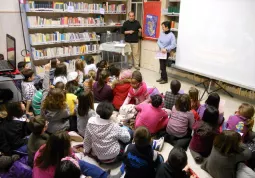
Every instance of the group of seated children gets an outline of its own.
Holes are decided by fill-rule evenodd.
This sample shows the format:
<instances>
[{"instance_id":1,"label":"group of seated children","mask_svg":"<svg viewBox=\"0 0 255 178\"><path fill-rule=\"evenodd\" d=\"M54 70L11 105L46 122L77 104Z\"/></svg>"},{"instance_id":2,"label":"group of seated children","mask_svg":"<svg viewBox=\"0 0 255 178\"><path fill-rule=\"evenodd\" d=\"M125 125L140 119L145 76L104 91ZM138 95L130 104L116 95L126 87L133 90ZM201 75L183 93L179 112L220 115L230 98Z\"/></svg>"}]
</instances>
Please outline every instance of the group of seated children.
<instances>
[{"instance_id":1,"label":"group of seated children","mask_svg":"<svg viewBox=\"0 0 255 178\"><path fill-rule=\"evenodd\" d=\"M104 171L100 168L84 161L77 156L77 149L71 147L71 139L74 132L66 132L73 131L78 133L78 137L83 139L83 153L101 163L106 164L122 162L120 174L125 174L125 178L139 178L143 177L150 178L177 178L196 177L187 165L187 156L185 150L189 149L196 162L214 178L233 178L237 176L237 163L244 162L254 170L254 156L247 146L248 143L252 142L255 135L252 131L254 111L254 107L246 103L241 104L237 112L226 121L220 103L220 96L216 93L210 94L204 104L199 104L199 90L192 86L186 95L181 89L181 83L174 79L170 85L171 90L162 95L154 88L148 87L139 71L121 70L113 65L109 66L106 61L102 60L95 66L93 57L89 55L84 68L84 61L78 59L75 64L76 70L72 72L67 72L66 64L58 62L54 74L53 82L50 79L51 63L45 65L45 73L42 83L36 88L33 83L34 75L33 70L25 68L22 72L25 78L21 84L26 106L23 102L9 103L1 106L0 115L1 119L0 128L0 157L1 169L8 170L12 164L21 156L28 155L27 163L32 169L33 178L81 177L81 175L101 178L109 176L109 172ZM163 158L159 153L162 149L164 142L167 142L174 146L165 162Z\"/></svg>"}]
</instances>

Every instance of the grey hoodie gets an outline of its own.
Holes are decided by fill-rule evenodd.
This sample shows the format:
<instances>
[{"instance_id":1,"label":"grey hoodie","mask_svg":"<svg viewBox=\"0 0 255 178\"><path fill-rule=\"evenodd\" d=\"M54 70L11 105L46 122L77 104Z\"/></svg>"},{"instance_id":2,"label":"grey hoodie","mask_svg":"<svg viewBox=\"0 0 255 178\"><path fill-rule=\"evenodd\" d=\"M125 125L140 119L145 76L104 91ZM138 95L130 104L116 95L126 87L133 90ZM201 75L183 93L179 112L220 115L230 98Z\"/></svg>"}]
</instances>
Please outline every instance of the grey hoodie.
<instances>
[{"instance_id":1,"label":"grey hoodie","mask_svg":"<svg viewBox=\"0 0 255 178\"><path fill-rule=\"evenodd\" d=\"M68 108L61 110L41 110L41 115L49 122L47 132L52 133L54 133L60 130L67 130L69 127L69 120L67 119L70 115L70 112L68 106L66 107ZM49 83L49 71L45 71L43 85L43 93L42 104L48 94L50 88Z\"/></svg>"}]
</instances>

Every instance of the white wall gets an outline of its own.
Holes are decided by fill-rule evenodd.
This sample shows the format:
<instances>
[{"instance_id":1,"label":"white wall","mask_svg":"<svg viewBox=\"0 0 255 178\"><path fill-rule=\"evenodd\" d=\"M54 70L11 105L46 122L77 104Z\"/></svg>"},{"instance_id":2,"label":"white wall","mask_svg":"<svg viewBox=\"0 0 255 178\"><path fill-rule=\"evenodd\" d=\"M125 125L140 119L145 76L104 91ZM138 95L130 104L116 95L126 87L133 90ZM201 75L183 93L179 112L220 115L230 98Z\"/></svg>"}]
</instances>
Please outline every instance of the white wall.
<instances>
[{"instance_id":1,"label":"white wall","mask_svg":"<svg viewBox=\"0 0 255 178\"><path fill-rule=\"evenodd\" d=\"M17 63L23 60L23 58L20 54L21 50L25 48L24 45L21 22L19 11L19 1L17 0L1 0L0 13L0 53L4 54L4 55L6 59L6 35L7 33L14 37L15 37L16 41ZM14 101L22 100L21 99L20 94L17 93L17 90L13 82L1 82L0 84L0 88L7 88L11 89L14 94L13 102Z\"/></svg>"},{"instance_id":2,"label":"white wall","mask_svg":"<svg viewBox=\"0 0 255 178\"><path fill-rule=\"evenodd\" d=\"M23 58L20 53L25 47L24 46L23 35L19 10L19 0L1 0L0 13L0 53L4 54L4 55L6 59L6 35L7 33L16 38L16 43L17 63L23 60Z\"/></svg>"}]
</instances>

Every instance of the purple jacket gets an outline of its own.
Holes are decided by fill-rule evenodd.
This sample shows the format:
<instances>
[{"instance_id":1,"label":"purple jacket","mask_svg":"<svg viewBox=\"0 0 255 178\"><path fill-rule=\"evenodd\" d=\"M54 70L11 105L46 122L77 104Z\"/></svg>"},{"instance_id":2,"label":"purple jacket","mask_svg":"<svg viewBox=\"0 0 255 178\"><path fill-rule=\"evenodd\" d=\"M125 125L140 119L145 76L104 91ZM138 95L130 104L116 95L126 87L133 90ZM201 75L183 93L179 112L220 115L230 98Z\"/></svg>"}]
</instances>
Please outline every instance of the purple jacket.
<instances>
[{"instance_id":1,"label":"purple jacket","mask_svg":"<svg viewBox=\"0 0 255 178\"><path fill-rule=\"evenodd\" d=\"M248 131L248 127L247 125L248 119L242 116L238 115L234 115L230 116L228 120L226 125L226 129L237 131L241 132L242 134L243 132L242 138L243 138L247 135Z\"/></svg>"},{"instance_id":2,"label":"purple jacket","mask_svg":"<svg viewBox=\"0 0 255 178\"><path fill-rule=\"evenodd\" d=\"M201 120L203 117L205 109L206 111L207 104L204 104L200 105L200 106L197 111L198 115L199 114ZM219 116L219 122L218 120L219 125L223 125L222 124L224 120L224 118L223 113L220 113Z\"/></svg>"},{"instance_id":3,"label":"purple jacket","mask_svg":"<svg viewBox=\"0 0 255 178\"><path fill-rule=\"evenodd\" d=\"M102 89L98 86L98 82L95 82L93 86L93 90L94 98L96 102L104 102L102 101L112 102L113 98L113 91L111 87L109 85L105 84Z\"/></svg>"}]
</instances>

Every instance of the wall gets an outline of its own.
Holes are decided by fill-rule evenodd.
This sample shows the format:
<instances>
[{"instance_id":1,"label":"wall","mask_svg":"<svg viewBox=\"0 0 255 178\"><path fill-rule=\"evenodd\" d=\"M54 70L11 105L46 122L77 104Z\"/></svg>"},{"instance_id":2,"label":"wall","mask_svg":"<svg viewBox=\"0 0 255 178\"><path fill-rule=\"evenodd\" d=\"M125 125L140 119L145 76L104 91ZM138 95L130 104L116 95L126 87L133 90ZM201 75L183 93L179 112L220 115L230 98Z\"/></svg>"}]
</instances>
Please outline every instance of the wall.
<instances>
[{"instance_id":1,"label":"wall","mask_svg":"<svg viewBox=\"0 0 255 178\"><path fill-rule=\"evenodd\" d=\"M19 1L17 0L1 0L0 13L0 53L4 54L5 58L7 57L6 54L6 35L7 33L14 37L15 37L16 41L17 63L22 60L23 60L23 58L20 53L25 47L24 46L23 35L20 17L19 10ZM18 94L16 88L13 82L9 81L11 82L1 82L0 84L0 88L7 88L11 89L14 94L13 102L14 101L22 100L21 99L19 92Z\"/></svg>"},{"instance_id":2,"label":"wall","mask_svg":"<svg viewBox=\"0 0 255 178\"><path fill-rule=\"evenodd\" d=\"M20 53L25 47L23 39L23 35L19 10L19 1L17 0L2 0L0 0L5 2L3 3L2 1L0 8L0 53L4 54L5 58L6 58L6 35L7 33L14 37L15 37L16 41L17 63L22 60L23 60L23 58Z\"/></svg>"}]
</instances>

